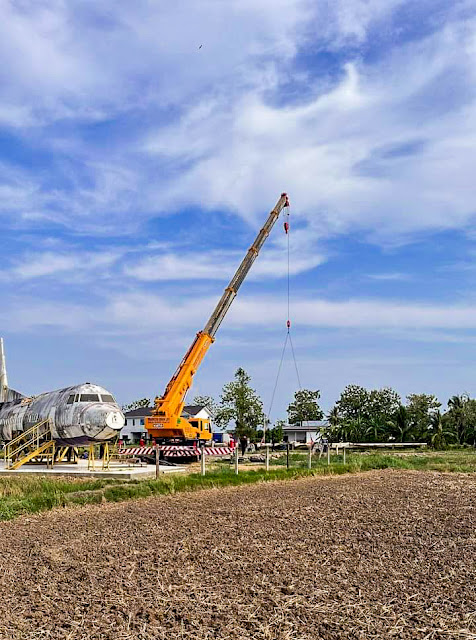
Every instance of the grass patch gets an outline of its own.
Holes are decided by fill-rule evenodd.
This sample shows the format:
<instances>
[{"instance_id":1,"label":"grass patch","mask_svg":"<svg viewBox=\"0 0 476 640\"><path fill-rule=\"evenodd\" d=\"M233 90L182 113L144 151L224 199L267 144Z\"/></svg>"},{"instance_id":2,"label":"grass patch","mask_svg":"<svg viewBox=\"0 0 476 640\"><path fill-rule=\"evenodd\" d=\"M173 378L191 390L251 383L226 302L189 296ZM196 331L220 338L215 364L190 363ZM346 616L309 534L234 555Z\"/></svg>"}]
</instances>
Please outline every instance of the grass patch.
<instances>
[{"instance_id":1,"label":"grass patch","mask_svg":"<svg viewBox=\"0 0 476 640\"><path fill-rule=\"evenodd\" d=\"M98 504L104 502L116 502L158 495L166 495L209 488L217 488L280 480L290 480L301 477L325 475L337 475L367 471L373 469L405 469L471 473L476 472L476 451L467 449L442 452L421 452L410 454L356 453L347 455L345 465L342 456L332 456L330 466L325 456L319 460L317 455L313 457L311 470L307 469L307 452L290 454L290 468L286 469L286 457L273 460L269 473L265 469L249 470L243 465L238 476L229 464L215 465L203 478L199 473L163 475L160 479L132 480L111 479L53 478L33 476L0 478L0 520L8 520L25 513L37 513L57 507L73 505Z\"/></svg>"}]
</instances>

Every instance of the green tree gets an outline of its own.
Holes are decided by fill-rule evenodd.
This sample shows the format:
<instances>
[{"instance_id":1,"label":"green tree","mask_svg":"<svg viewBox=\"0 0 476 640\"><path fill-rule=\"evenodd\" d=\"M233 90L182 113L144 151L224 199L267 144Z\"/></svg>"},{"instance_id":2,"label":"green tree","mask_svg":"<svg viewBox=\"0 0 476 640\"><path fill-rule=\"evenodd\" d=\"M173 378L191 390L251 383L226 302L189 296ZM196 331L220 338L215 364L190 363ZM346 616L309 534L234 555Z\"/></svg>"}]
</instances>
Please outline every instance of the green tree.
<instances>
[{"instance_id":1,"label":"green tree","mask_svg":"<svg viewBox=\"0 0 476 640\"><path fill-rule=\"evenodd\" d=\"M332 441L336 440L340 440L341 436L340 432L342 427L341 418L339 413L339 409L336 404L327 414L327 433Z\"/></svg>"},{"instance_id":2,"label":"green tree","mask_svg":"<svg viewBox=\"0 0 476 640\"><path fill-rule=\"evenodd\" d=\"M314 391L306 389L298 390L294 395L294 401L290 403L287 410L289 423L294 425L308 421L317 421L322 419L324 414L318 403L320 396L320 391L318 390Z\"/></svg>"},{"instance_id":3,"label":"green tree","mask_svg":"<svg viewBox=\"0 0 476 640\"><path fill-rule=\"evenodd\" d=\"M217 413L217 404L213 398L213 397L206 395L197 395L193 398L192 402L194 405L201 406L207 409L213 417Z\"/></svg>"},{"instance_id":4,"label":"green tree","mask_svg":"<svg viewBox=\"0 0 476 640\"><path fill-rule=\"evenodd\" d=\"M453 395L448 401L448 410L446 414L448 423L455 433L457 443L460 444L464 443L466 427L465 405L469 398L466 393L461 395Z\"/></svg>"},{"instance_id":5,"label":"green tree","mask_svg":"<svg viewBox=\"0 0 476 640\"><path fill-rule=\"evenodd\" d=\"M391 423L387 422L384 417L378 415L374 415L369 418L365 432L366 440L370 442L378 442L383 441L388 439Z\"/></svg>"},{"instance_id":6,"label":"green tree","mask_svg":"<svg viewBox=\"0 0 476 640\"><path fill-rule=\"evenodd\" d=\"M363 441L367 440L382 441L386 440L391 436L394 429L394 423L395 415L401 403L399 394L390 388L368 390L358 385L348 385L341 394L335 406L339 419L339 423L336 433L340 439L352 441Z\"/></svg>"},{"instance_id":7,"label":"green tree","mask_svg":"<svg viewBox=\"0 0 476 640\"><path fill-rule=\"evenodd\" d=\"M368 414L368 408L369 392L364 388L358 385L348 385L341 393L339 400L336 403L338 413L343 421L351 421L357 418L365 418Z\"/></svg>"},{"instance_id":8,"label":"green tree","mask_svg":"<svg viewBox=\"0 0 476 640\"><path fill-rule=\"evenodd\" d=\"M469 397L468 394L454 395L448 401L448 409L444 416L445 421L449 429L454 432L455 440L458 444L470 444L474 445L476 440L476 400Z\"/></svg>"},{"instance_id":9,"label":"green tree","mask_svg":"<svg viewBox=\"0 0 476 640\"><path fill-rule=\"evenodd\" d=\"M283 427L285 424L285 420L277 420L275 424L271 429L267 431L267 437L265 441L270 442L274 445L283 441Z\"/></svg>"},{"instance_id":10,"label":"green tree","mask_svg":"<svg viewBox=\"0 0 476 640\"><path fill-rule=\"evenodd\" d=\"M368 395L368 416L373 422L376 418L383 425L383 429L388 433L389 425L390 423L401 404L401 399L398 393L391 388L385 387L386 388L371 390Z\"/></svg>"},{"instance_id":11,"label":"green tree","mask_svg":"<svg viewBox=\"0 0 476 640\"><path fill-rule=\"evenodd\" d=\"M441 404L435 396L431 394L411 394L407 396L407 412L410 428L406 435L408 441L423 440L427 440L431 435L429 428L432 423L432 418L438 411L441 406Z\"/></svg>"},{"instance_id":12,"label":"green tree","mask_svg":"<svg viewBox=\"0 0 476 640\"><path fill-rule=\"evenodd\" d=\"M450 442L455 440L455 433L448 424L448 420L445 419L445 416L442 416L439 410L438 410L432 414L430 420L430 424L428 428L429 434L429 444L436 449L444 449Z\"/></svg>"},{"instance_id":13,"label":"green tree","mask_svg":"<svg viewBox=\"0 0 476 640\"><path fill-rule=\"evenodd\" d=\"M463 440L465 444L470 444L474 446L476 443L476 399L468 398L464 404L464 431Z\"/></svg>"},{"instance_id":14,"label":"green tree","mask_svg":"<svg viewBox=\"0 0 476 640\"><path fill-rule=\"evenodd\" d=\"M137 400L127 405L123 405L122 410L126 412L145 407L149 407L150 405L150 399L146 398L142 398L144 399Z\"/></svg>"},{"instance_id":15,"label":"green tree","mask_svg":"<svg viewBox=\"0 0 476 640\"><path fill-rule=\"evenodd\" d=\"M410 438L409 434L411 433L412 427L408 413L407 407L400 404L394 416L392 427L392 434L398 442L407 442Z\"/></svg>"},{"instance_id":16,"label":"green tree","mask_svg":"<svg viewBox=\"0 0 476 640\"><path fill-rule=\"evenodd\" d=\"M238 438L246 436L255 441L257 429L263 425L264 415L262 402L255 390L250 387L251 378L241 367L236 371L234 380L224 386L220 398L220 402L215 417L215 422L219 428L225 428L234 420L236 434Z\"/></svg>"}]
</instances>

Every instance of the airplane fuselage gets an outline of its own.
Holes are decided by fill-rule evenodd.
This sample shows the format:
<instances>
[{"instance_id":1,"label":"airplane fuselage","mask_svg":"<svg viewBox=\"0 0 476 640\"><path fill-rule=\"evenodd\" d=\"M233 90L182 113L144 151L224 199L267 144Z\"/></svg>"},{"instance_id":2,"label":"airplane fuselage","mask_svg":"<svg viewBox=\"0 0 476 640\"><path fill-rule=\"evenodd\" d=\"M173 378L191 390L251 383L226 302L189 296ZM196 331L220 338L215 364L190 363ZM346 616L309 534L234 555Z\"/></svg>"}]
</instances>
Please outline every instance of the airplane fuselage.
<instances>
[{"instance_id":1,"label":"airplane fuselage","mask_svg":"<svg viewBox=\"0 0 476 640\"><path fill-rule=\"evenodd\" d=\"M97 385L86 383L42 394L32 398L22 398L7 402L0 403L0 439L7 442L36 424L44 420L49 419L53 438L59 443L73 446L97 442L105 442L114 438L125 424L125 418L118 404L107 390Z\"/></svg>"}]
</instances>

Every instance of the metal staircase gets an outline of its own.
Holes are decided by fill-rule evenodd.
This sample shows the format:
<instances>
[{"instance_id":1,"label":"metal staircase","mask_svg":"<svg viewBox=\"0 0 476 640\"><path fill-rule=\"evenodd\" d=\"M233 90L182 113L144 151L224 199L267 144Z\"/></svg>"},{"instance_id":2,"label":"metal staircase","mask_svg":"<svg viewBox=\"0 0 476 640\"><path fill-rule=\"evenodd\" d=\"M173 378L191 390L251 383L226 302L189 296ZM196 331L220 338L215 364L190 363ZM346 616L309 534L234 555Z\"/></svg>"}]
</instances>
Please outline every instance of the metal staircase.
<instances>
[{"instance_id":1,"label":"metal staircase","mask_svg":"<svg viewBox=\"0 0 476 640\"><path fill-rule=\"evenodd\" d=\"M41 462L53 466L55 455L55 442L52 438L50 421L47 419L38 423L5 445L5 468L9 470L15 470L29 462Z\"/></svg>"}]
</instances>

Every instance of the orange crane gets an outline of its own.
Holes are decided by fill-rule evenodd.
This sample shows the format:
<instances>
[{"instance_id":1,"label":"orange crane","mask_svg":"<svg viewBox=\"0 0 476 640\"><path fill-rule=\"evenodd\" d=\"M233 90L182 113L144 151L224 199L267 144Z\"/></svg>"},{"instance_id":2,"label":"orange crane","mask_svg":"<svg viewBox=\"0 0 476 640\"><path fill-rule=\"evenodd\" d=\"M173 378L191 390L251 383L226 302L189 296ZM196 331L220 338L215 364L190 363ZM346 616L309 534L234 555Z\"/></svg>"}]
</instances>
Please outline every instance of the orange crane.
<instances>
[{"instance_id":1,"label":"orange crane","mask_svg":"<svg viewBox=\"0 0 476 640\"><path fill-rule=\"evenodd\" d=\"M193 378L209 348L214 341L216 333L259 252L281 212L284 208L290 206L287 194L283 193L254 241L223 294L203 330L198 332L192 344L167 386L163 396L155 398L155 406L150 417L145 419L145 426L151 437L155 439L158 444L167 444L174 443L178 444L205 443L212 439L211 427L208 420L200 419L186 420L182 415L186 395L192 384Z\"/></svg>"}]
</instances>

